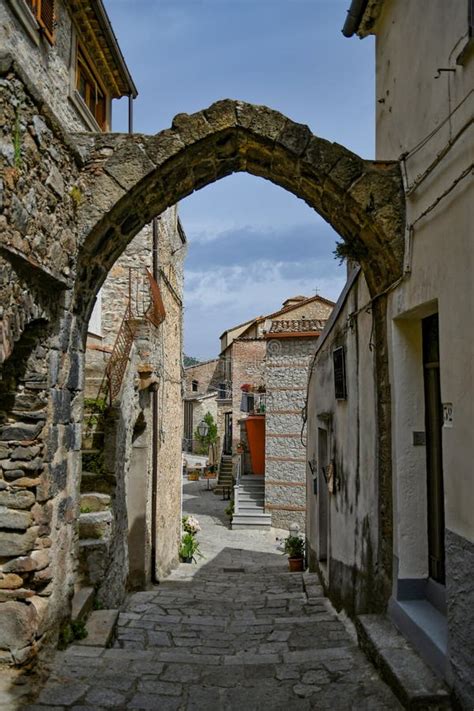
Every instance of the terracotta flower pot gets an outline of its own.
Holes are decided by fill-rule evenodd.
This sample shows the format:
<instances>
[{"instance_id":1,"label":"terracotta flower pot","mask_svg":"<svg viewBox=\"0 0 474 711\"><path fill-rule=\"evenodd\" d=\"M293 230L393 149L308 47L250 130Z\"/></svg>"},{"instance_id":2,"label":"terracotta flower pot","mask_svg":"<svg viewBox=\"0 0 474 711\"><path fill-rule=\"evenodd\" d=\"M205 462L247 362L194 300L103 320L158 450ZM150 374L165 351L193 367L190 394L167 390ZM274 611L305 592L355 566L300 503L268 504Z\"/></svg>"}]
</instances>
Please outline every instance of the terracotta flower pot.
<instances>
[{"instance_id":1,"label":"terracotta flower pot","mask_svg":"<svg viewBox=\"0 0 474 711\"><path fill-rule=\"evenodd\" d=\"M304 559L302 558L295 558L289 557L288 560L289 568L290 572L300 572L304 571Z\"/></svg>"}]
</instances>

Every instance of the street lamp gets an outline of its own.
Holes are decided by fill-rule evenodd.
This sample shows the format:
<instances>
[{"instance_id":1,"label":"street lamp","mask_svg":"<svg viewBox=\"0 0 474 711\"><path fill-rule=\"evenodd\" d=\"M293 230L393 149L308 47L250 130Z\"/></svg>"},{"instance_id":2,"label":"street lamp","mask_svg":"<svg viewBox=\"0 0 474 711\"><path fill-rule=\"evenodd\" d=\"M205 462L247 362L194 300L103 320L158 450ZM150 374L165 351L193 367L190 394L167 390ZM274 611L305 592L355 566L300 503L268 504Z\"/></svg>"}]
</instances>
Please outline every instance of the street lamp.
<instances>
[{"instance_id":1,"label":"street lamp","mask_svg":"<svg viewBox=\"0 0 474 711\"><path fill-rule=\"evenodd\" d=\"M199 423L199 424L197 428L198 433L200 437L204 438L208 435L209 429L209 427L207 423L203 420Z\"/></svg>"}]
</instances>

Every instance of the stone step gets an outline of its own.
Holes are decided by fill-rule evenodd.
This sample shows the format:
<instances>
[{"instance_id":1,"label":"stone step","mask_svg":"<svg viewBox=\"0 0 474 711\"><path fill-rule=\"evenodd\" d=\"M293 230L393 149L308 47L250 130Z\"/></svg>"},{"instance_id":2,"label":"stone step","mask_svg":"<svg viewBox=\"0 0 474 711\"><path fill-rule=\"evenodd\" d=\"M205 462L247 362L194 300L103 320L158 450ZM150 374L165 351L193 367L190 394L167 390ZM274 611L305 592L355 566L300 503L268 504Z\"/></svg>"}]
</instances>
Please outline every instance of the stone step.
<instances>
[{"instance_id":1,"label":"stone step","mask_svg":"<svg viewBox=\"0 0 474 711\"><path fill-rule=\"evenodd\" d=\"M81 483L80 488L81 493L97 493L111 495L115 489L115 480L110 476L105 475L101 473L86 471L82 471Z\"/></svg>"},{"instance_id":2,"label":"stone step","mask_svg":"<svg viewBox=\"0 0 474 711\"><path fill-rule=\"evenodd\" d=\"M94 585L101 580L109 558L109 539L83 539L79 541L79 577L83 585Z\"/></svg>"},{"instance_id":3,"label":"stone step","mask_svg":"<svg viewBox=\"0 0 474 711\"><path fill-rule=\"evenodd\" d=\"M230 486L234 487L233 479L231 476L227 477L222 477L222 476L218 478L218 482L216 482L220 485Z\"/></svg>"},{"instance_id":4,"label":"stone step","mask_svg":"<svg viewBox=\"0 0 474 711\"><path fill-rule=\"evenodd\" d=\"M264 486L260 486L257 484L239 484L238 489L240 493L249 495L250 496L256 496L263 495L265 488Z\"/></svg>"},{"instance_id":5,"label":"stone step","mask_svg":"<svg viewBox=\"0 0 474 711\"><path fill-rule=\"evenodd\" d=\"M79 539L106 539L110 537L111 529L113 518L111 510L100 511L89 513L82 513L79 517Z\"/></svg>"},{"instance_id":6,"label":"stone step","mask_svg":"<svg viewBox=\"0 0 474 711\"><path fill-rule=\"evenodd\" d=\"M226 484L230 484L233 485L234 480L232 476L233 475L219 475L218 479L218 483L221 483L225 482Z\"/></svg>"},{"instance_id":7,"label":"stone step","mask_svg":"<svg viewBox=\"0 0 474 711\"><path fill-rule=\"evenodd\" d=\"M241 486L265 486L265 478L262 476L257 476L245 475L240 477L240 482L239 482Z\"/></svg>"},{"instance_id":8,"label":"stone step","mask_svg":"<svg viewBox=\"0 0 474 711\"><path fill-rule=\"evenodd\" d=\"M211 490L216 494L220 494L224 493L224 490L230 494L232 494L232 490L233 488L232 484L216 484L214 488Z\"/></svg>"},{"instance_id":9,"label":"stone step","mask_svg":"<svg viewBox=\"0 0 474 711\"><path fill-rule=\"evenodd\" d=\"M242 513L239 512L234 514L231 525L232 529L237 528L266 528L271 526L271 514L262 513L252 513L248 512Z\"/></svg>"},{"instance_id":10,"label":"stone step","mask_svg":"<svg viewBox=\"0 0 474 711\"><path fill-rule=\"evenodd\" d=\"M110 507L111 497L110 495L97 492L81 493L80 500L80 506L81 514L108 510Z\"/></svg>"},{"instance_id":11,"label":"stone step","mask_svg":"<svg viewBox=\"0 0 474 711\"><path fill-rule=\"evenodd\" d=\"M383 677L406 708L411 710L436 711L452 708L449 691L444 684L431 670L416 653L387 617L380 615L362 615L356 618L356 628L360 646L378 669Z\"/></svg>"},{"instance_id":12,"label":"stone step","mask_svg":"<svg viewBox=\"0 0 474 711\"><path fill-rule=\"evenodd\" d=\"M254 506L263 507L264 505L264 497L260 496L261 497L254 497L248 498L241 496L243 495L239 495L235 497L236 506L246 506L250 507Z\"/></svg>"},{"instance_id":13,"label":"stone step","mask_svg":"<svg viewBox=\"0 0 474 711\"><path fill-rule=\"evenodd\" d=\"M106 647L110 646L114 638L115 631L119 610L111 609L97 610L92 612L86 623L87 637L76 642L75 645L83 646L102 647Z\"/></svg>"},{"instance_id":14,"label":"stone step","mask_svg":"<svg viewBox=\"0 0 474 711\"><path fill-rule=\"evenodd\" d=\"M85 586L79 588L76 590L72 599L71 614L71 619L73 622L85 619L89 614L92 611L94 598L94 588L89 586Z\"/></svg>"},{"instance_id":15,"label":"stone step","mask_svg":"<svg viewBox=\"0 0 474 711\"><path fill-rule=\"evenodd\" d=\"M264 507L264 502L257 502L241 501L238 497L235 501L235 510L238 511L246 510L246 509L254 511L257 510L261 510L263 513Z\"/></svg>"}]
</instances>

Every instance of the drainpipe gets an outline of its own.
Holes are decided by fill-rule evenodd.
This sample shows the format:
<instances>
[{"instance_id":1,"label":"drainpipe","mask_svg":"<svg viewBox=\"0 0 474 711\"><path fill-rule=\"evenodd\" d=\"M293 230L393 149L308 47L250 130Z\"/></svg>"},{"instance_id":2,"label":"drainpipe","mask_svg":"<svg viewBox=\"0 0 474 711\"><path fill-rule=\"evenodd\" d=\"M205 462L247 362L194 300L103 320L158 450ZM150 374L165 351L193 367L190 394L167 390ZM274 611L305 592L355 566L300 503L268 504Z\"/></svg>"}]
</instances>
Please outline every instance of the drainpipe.
<instances>
[{"instance_id":1,"label":"drainpipe","mask_svg":"<svg viewBox=\"0 0 474 711\"><path fill-rule=\"evenodd\" d=\"M133 134L133 95L130 93L128 96L128 132L129 134Z\"/></svg>"},{"instance_id":2,"label":"drainpipe","mask_svg":"<svg viewBox=\"0 0 474 711\"><path fill-rule=\"evenodd\" d=\"M345 23L342 30L343 35L348 38L352 37L357 31L368 4L368 0L352 0Z\"/></svg>"},{"instance_id":3,"label":"drainpipe","mask_svg":"<svg viewBox=\"0 0 474 711\"><path fill-rule=\"evenodd\" d=\"M157 536L156 532L157 516L157 491L158 469L159 437L159 403L158 399L159 393L157 388L152 391L152 471L151 514L151 576L152 582L157 583L156 574L156 552ZM153 278L158 282L158 272L159 268L158 257L158 241L159 237L158 228L158 218L155 217L152 222L152 268Z\"/></svg>"}]
</instances>

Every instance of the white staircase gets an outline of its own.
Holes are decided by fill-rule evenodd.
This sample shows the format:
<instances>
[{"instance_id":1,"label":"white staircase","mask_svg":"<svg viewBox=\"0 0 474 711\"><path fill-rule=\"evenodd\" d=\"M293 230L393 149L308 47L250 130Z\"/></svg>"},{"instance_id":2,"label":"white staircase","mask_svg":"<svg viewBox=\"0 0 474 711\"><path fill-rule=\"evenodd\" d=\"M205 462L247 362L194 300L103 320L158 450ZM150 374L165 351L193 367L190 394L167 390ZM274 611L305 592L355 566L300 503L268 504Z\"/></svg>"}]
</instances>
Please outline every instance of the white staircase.
<instances>
[{"instance_id":1,"label":"white staircase","mask_svg":"<svg viewBox=\"0 0 474 711\"><path fill-rule=\"evenodd\" d=\"M232 520L232 529L239 529L243 528L256 529L263 529L271 526L271 514L264 512L264 499L265 485L263 476L247 475L241 475L239 482L234 488L234 514Z\"/></svg>"}]
</instances>

